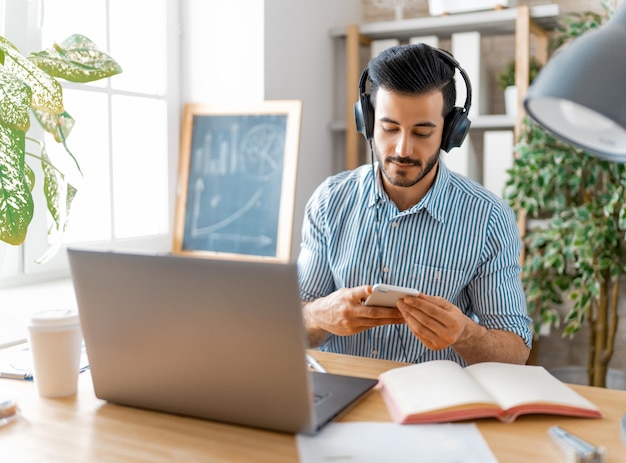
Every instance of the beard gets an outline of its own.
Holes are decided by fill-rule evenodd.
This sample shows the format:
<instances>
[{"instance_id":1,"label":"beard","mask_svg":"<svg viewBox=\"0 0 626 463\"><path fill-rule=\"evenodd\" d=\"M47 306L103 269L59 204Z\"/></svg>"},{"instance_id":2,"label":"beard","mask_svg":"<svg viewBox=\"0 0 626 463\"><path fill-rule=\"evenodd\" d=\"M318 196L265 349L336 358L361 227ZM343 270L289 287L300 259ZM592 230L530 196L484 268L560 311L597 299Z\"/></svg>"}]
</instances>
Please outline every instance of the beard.
<instances>
[{"instance_id":1,"label":"beard","mask_svg":"<svg viewBox=\"0 0 626 463\"><path fill-rule=\"evenodd\" d=\"M380 168L384 176L392 185L400 187L410 187L415 185L428 175L437 164L440 157L440 151L438 150L424 162L418 159L414 159L395 156L388 156L383 159L382 156L378 156L380 163ZM410 177L408 171L393 172L386 166L390 163L400 166L415 166L423 168L415 175Z\"/></svg>"}]
</instances>

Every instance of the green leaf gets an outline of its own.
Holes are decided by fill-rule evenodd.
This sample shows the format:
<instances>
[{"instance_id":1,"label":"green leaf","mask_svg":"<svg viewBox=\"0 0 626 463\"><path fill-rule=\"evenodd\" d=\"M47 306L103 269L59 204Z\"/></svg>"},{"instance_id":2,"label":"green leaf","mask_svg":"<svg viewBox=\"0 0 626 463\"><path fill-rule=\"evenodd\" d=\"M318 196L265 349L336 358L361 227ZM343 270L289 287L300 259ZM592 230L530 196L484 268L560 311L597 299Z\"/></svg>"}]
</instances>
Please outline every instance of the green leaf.
<instances>
[{"instance_id":1,"label":"green leaf","mask_svg":"<svg viewBox=\"0 0 626 463\"><path fill-rule=\"evenodd\" d=\"M26 132L30 126L30 121L29 112L32 95L30 87L20 79L10 74L0 67L0 122L6 126L12 128Z\"/></svg>"},{"instance_id":2,"label":"green leaf","mask_svg":"<svg viewBox=\"0 0 626 463\"><path fill-rule=\"evenodd\" d=\"M61 143L68 137L76 121L66 112L59 114L33 110L33 112L36 118L45 131L53 135L56 142Z\"/></svg>"},{"instance_id":3,"label":"green leaf","mask_svg":"<svg viewBox=\"0 0 626 463\"><path fill-rule=\"evenodd\" d=\"M571 280L568 278L561 276L557 276L554 281L556 285L562 292L568 291L571 285Z\"/></svg>"},{"instance_id":4,"label":"green leaf","mask_svg":"<svg viewBox=\"0 0 626 463\"><path fill-rule=\"evenodd\" d=\"M31 103L31 107L55 113L63 113L62 89L57 80L44 72L19 53L19 51L5 38L0 36L0 49L4 53L5 59L4 65L5 71L17 77L30 87L32 94Z\"/></svg>"},{"instance_id":5,"label":"green leaf","mask_svg":"<svg viewBox=\"0 0 626 463\"><path fill-rule=\"evenodd\" d=\"M77 190L65 182L64 175L51 164L46 152L45 142L25 136L30 127L30 109L34 112L37 120L44 129L60 142L80 173L79 163L67 145L67 139L74 124L73 118L64 111L62 89L55 76L78 82L86 82L105 78L121 72L120 66L110 57L101 51L88 39L78 34L70 37L61 45L54 45L50 51L32 54L30 59L25 58L4 36L0 38L0 241L16 245L24 241L33 213L33 200L31 192L35 184L35 172L23 161L26 155L40 159L43 164L44 178L43 187L48 209L55 223L48 232L50 247L43 258L35 262L43 262L53 256L60 249L62 234L67 228L69 211ZM26 152L26 139L40 146L39 153Z\"/></svg>"},{"instance_id":6,"label":"green leaf","mask_svg":"<svg viewBox=\"0 0 626 463\"><path fill-rule=\"evenodd\" d=\"M0 240L13 245L18 245L24 242L28 228L33 216L34 206L31 191L31 183L26 173L24 160L25 154L25 132L0 125L0 145L2 149L0 153Z\"/></svg>"},{"instance_id":7,"label":"green leaf","mask_svg":"<svg viewBox=\"0 0 626 463\"><path fill-rule=\"evenodd\" d=\"M41 156L42 160L41 164L44 174L44 193L46 198L48 209L53 219L55 231L64 232L67 227L70 209L73 200L76 194L76 189L66 181L64 176L55 168L52 165L46 152L44 151Z\"/></svg>"},{"instance_id":8,"label":"green leaf","mask_svg":"<svg viewBox=\"0 0 626 463\"><path fill-rule=\"evenodd\" d=\"M24 166L26 180L29 186L29 191L30 189L31 193L34 188L35 184L35 175L33 171L28 164L25 163Z\"/></svg>"},{"instance_id":9,"label":"green leaf","mask_svg":"<svg viewBox=\"0 0 626 463\"><path fill-rule=\"evenodd\" d=\"M612 259L608 257L601 257L598 262L598 270L610 269L612 265Z\"/></svg>"},{"instance_id":10,"label":"green leaf","mask_svg":"<svg viewBox=\"0 0 626 463\"><path fill-rule=\"evenodd\" d=\"M74 82L89 82L112 76L122 72L121 66L107 54L103 52L88 38L78 34L74 34L67 38L59 45L55 44L53 48L38 52L31 53L29 59L48 74Z\"/></svg>"}]
</instances>

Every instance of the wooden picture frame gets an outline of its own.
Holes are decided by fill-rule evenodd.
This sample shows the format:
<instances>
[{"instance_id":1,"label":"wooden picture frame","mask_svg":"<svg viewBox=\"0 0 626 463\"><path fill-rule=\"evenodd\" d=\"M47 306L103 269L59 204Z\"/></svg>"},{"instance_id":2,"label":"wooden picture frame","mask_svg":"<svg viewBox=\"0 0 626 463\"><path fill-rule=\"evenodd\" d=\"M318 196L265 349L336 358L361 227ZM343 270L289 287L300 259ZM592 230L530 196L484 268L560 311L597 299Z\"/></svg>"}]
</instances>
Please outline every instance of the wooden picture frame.
<instances>
[{"instance_id":1,"label":"wooden picture frame","mask_svg":"<svg viewBox=\"0 0 626 463\"><path fill-rule=\"evenodd\" d=\"M218 106L198 104L185 104L182 126L177 198L174 225L173 253L203 257L271 260L286 262L290 261L302 106L299 100L276 100L238 106Z\"/></svg>"}]
</instances>

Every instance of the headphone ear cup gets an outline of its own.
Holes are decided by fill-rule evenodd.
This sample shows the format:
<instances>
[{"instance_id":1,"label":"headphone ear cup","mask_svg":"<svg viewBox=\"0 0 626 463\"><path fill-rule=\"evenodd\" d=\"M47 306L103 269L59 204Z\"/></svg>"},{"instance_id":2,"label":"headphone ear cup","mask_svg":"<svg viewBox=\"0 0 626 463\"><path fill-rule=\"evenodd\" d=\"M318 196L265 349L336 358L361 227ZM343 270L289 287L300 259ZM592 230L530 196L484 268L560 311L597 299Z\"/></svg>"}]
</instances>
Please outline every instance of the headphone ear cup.
<instances>
[{"instance_id":1,"label":"headphone ear cup","mask_svg":"<svg viewBox=\"0 0 626 463\"><path fill-rule=\"evenodd\" d=\"M363 134L367 140L373 139L374 109L371 104L369 94L366 93L362 93L358 101L354 105L354 113L357 132Z\"/></svg>"},{"instance_id":2,"label":"headphone ear cup","mask_svg":"<svg viewBox=\"0 0 626 463\"><path fill-rule=\"evenodd\" d=\"M453 148L460 147L466 136L469 131L470 126L470 122L464 109L460 107L454 107L445 118L444 123L444 129L440 148L446 152L448 152Z\"/></svg>"},{"instance_id":3,"label":"headphone ear cup","mask_svg":"<svg viewBox=\"0 0 626 463\"><path fill-rule=\"evenodd\" d=\"M366 137L366 130L363 112L361 102L359 99L354 105L354 115L356 127L357 132L362 134Z\"/></svg>"}]
</instances>

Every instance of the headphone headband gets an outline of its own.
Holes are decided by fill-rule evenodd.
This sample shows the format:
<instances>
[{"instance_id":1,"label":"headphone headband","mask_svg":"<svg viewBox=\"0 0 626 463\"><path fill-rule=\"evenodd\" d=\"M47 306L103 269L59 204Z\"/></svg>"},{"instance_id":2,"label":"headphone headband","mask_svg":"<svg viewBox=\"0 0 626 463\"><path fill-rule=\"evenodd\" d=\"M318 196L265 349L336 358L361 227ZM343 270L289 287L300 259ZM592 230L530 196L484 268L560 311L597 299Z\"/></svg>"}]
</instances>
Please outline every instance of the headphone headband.
<instances>
[{"instance_id":1,"label":"headphone headband","mask_svg":"<svg viewBox=\"0 0 626 463\"><path fill-rule=\"evenodd\" d=\"M448 52L442 49L430 47L432 50L436 51L441 58L459 71L465 83L466 89L466 99L463 107L453 107L445 117L444 122L444 128L442 136L441 148L448 153L452 148L460 146L468 133L471 122L468 118L468 114L471 106L471 95L472 97L471 84L468 75L452 55ZM369 64L362 72L359 81L359 99L354 106L354 112L357 131L363 134L367 140L373 139L374 121L374 109L370 99L370 94L366 92L366 84L369 77Z\"/></svg>"}]
</instances>

